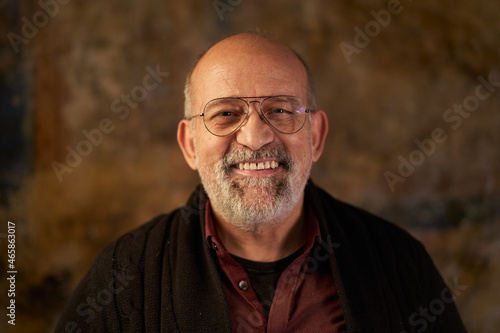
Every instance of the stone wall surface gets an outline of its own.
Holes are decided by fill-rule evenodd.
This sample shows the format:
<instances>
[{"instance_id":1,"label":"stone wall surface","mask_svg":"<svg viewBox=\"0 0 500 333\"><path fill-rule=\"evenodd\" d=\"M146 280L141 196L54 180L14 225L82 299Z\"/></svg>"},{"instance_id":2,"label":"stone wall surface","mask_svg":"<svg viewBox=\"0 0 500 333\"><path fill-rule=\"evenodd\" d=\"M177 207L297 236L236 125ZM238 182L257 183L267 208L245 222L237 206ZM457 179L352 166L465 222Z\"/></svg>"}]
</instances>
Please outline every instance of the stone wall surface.
<instances>
[{"instance_id":1,"label":"stone wall surface","mask_svg":"<svg viewBox=\"0 0 500 333\"><path fill-rule=\"evenodd\" d=\"M176 143L177 122L182 118L184 78L196 56L218 40L234 32L259 29L286 41L306 59L315 78L319 107L327 112L331 124L325 153L313 169L313 180L338 198L374 212L411 231L426 246L444 277L466 287L456 300L469 332L496 332L500 326L500 213L500 23L500 2L452 0L258 1L239 0L197 1L110 0L106 1L59 0L24 1L0 0L0 50L0 209L2 256L0 271L6 271L6 221L16 222L17 256L17 316L15 330L2 319L0 325L17 332L48 332L72 289L85 273L93 259L108 242L157 215L183 205L199 177L188 168ZM3 294L5 283L3 278L0 285ZM154 79L144 84L148 75Z\"/></svg>"}]
</instances>

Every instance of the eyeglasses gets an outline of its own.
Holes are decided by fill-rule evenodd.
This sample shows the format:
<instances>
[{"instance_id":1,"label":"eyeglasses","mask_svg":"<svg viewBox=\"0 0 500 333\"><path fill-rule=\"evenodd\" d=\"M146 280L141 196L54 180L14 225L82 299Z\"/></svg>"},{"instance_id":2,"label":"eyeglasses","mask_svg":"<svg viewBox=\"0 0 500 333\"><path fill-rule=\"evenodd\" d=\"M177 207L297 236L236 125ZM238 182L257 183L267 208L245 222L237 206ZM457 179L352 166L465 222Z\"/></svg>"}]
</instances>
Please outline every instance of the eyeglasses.
<instances>
[{"instance_id":1,"label":"eyeglasses","mask_svg":"<svg viewBox=\"0 0 500 333\"><path fill-rule=\"evenodd\" d=\"M217 98L210 101L205 105L203 112L190 118L191 119L198 116L203 117L205 127L211 134L221 137L229 135L238 130L244 123L248 117L250 112L250 104L255 102L259 103L260 107L259 117L279 132L286 134L292 134L297 132L304 126L306 119L306 114L313 111L306 108L304 102L298 97L286 95L279 96L249 97L231 97ZM260 102L255 99L262 99Z\"/></svg>"}]
</instances>

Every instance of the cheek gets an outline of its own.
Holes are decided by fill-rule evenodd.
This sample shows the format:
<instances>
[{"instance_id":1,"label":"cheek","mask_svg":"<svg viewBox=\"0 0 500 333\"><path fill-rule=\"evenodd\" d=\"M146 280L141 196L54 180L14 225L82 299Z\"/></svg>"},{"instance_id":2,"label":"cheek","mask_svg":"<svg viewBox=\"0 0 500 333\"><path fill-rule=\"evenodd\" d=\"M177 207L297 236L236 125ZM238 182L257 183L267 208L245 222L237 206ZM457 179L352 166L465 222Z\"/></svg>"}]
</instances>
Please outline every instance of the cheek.
<instances>
[{"instance_id":1,"label":"cheek","mask_svg":"<svg viewBox=\"0 0 500 333\"><path fill-rule=\"evenodd\" d=\"M304 171L310 168L310 166L313 162L313 155L312 141L310 136L302 136L300 139L296 140L292 143L292 141L288 147L289 151L293 157L297 165Z\"/></svg>"},{"instance_id":2,"label":"cheek","mask_svg":"<svg viewBox=\"0 0 500 333\"><path fill-rule=\"evenodd\" d=\"M223 158L223 156L227 148L228 144L223 138L216 137L210 134L208 135L201 133L196 136L195 145L196 156L198 167L201 163L202 166L210 166L217 161Z\"/></svg>"},{"instance_id":3,"label":"cheek","mask_svg":"<svg viewBox=\"0 0 500 333\"><path fill-rule=\"evenodd\" d=\"M312 138L310 134L309 128L303 128L299 133L293 134L288 139L287 141L283 141L288 148L291 153L302 157L302 159L311 159L313 149L312 144Z\"/></svg>"}]
</instances>

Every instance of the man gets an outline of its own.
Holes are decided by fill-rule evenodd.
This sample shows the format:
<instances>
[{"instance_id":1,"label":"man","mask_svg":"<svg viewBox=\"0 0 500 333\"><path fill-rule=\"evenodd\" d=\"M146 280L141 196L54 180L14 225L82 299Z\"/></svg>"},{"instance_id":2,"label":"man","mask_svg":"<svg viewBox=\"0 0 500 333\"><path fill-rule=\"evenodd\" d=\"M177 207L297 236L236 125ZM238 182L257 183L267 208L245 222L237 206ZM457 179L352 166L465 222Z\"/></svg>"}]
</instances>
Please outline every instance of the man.
<instances>
[{"instance_id":1,"label":"man","mask_svg":"<svg viewBox=\"0 0 500 333\"><path fill-rule=\"evenodd\" d=\"M328 128L325 112L316 109L312 80L304 61L283 43L256 33L242 33L223 40L204 53L187 78L185 117L178 126L178 141L188 165L199 172L202 184L194 192L186 206L159 217L118 239L102 252L78 287L59 321L56 332L405 332L465 332L449 291L421 244L399 228L363 211L335 200L309 180L311 165L321 156Z\"/></svg>"}]
</instances>

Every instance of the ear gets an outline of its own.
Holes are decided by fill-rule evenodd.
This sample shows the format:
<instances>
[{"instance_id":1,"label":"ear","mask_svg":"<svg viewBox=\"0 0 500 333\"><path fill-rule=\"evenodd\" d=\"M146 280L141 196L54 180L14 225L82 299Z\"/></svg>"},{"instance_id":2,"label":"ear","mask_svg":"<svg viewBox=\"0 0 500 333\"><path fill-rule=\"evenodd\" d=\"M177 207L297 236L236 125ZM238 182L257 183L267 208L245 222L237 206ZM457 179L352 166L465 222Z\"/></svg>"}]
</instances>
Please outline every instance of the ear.
<instances>
[{"instance_id":1,"label":"ear","mask_svg":"<svg viewBox=\"0 0 500 333\"><path fill-rule=\"evenodd\" d=\"M316 162L320 157L323 151L326 138L328 131L328 120L326 115L324 111L319 110L311 113L312 120L311 129L313 149L313 162Z\"/></svg>"},{"instance_id":2,"label":"ear","mask_svg":"<svg viewBox=\"0 0 500 333\"><path fill-rule=\"evenodd\" d=\"M177 140L182 151L185 159L188 164L193 170L197 170L195 150L194 147L194 134L192 128L192 124L190 120L185 119L180 121L177 132Z\"/></svg>"}]
</instances>

